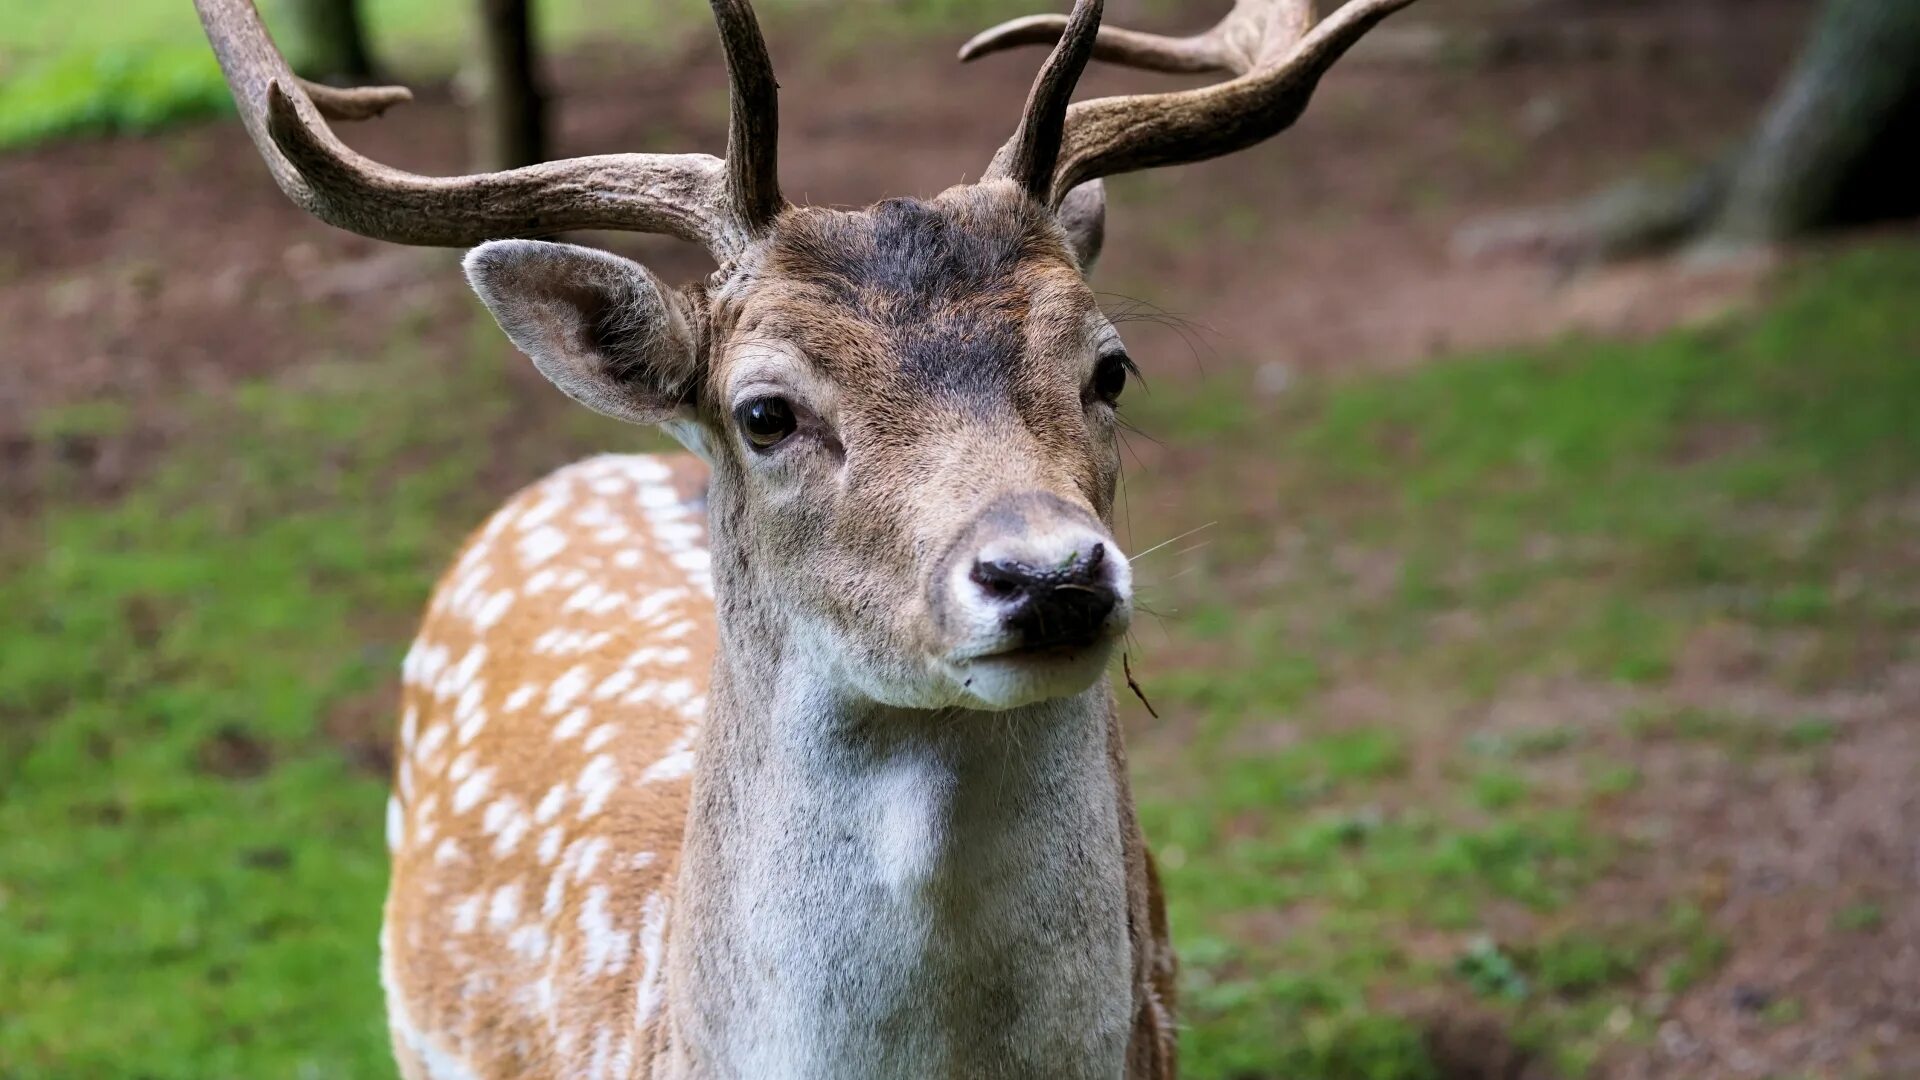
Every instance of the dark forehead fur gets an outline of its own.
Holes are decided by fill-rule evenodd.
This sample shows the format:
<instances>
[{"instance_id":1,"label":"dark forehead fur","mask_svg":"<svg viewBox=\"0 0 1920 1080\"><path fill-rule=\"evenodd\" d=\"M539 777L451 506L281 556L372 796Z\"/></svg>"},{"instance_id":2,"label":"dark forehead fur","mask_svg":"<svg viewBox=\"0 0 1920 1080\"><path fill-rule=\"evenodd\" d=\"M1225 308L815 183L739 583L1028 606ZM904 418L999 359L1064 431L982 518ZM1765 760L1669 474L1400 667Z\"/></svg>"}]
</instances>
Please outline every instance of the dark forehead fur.
<instances>
[{"instance_id":1,"label":"dark forehead fur","mask_svg":"<svg viewBox=\"0 0 1920 1080\"><path fill-rule=\"evenodd\" d=\"M907 198L887 200L861 212L807 212L783 219L769 252L769 268L783 279L817 294L825 303L881 333L896 362L896 375L919 389L961 399L1001 398L1017 389L1029 364L1027 329L1039 291L1068 274L1078 280L1071 256L1047 214L1025 199L989 188L962 188L930 202ZM1049 305L1048 315L1076 321L1083 312L1077 305Z\"/></svg>"}]
</instances>

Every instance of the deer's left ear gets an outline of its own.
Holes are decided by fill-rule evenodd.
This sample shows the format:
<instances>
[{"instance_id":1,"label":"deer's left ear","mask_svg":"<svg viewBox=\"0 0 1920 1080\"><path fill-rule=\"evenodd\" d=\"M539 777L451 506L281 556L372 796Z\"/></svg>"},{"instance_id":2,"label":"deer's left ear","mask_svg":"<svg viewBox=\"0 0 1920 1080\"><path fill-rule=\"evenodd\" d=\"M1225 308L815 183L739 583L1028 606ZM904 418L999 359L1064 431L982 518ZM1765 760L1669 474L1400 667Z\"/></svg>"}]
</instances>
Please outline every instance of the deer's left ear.
<instances>
[{"instance_id":1,"label":"deer's left ear","mask_svg":"<svg viewBox=\"0 0 1920 1080\"><path fill-rule=\"evenodd\" d=\"M1089 274L1101 250L1104 238L1105 199L1103 182L1098 178L1079 185L1070 190L1062 201L1057 213L1058 221L1067 234L1083 275Z\"/></svg>"},{"instance_id":2,"label":"deer's left ear","mask_svg":"<svg viewBox=\"0 0 1920 1080\"><path fill-rule=\"evenodd\" d=\"M513 343L531 358L538 369L567 395L603 414L636 423L662 423L678 418L699 375L699 359L690 316L683 299L637 263L605 252L573 245L524 240L486 242L468 253L463 264L469 282Z\"/></svg>"}]
</instances>

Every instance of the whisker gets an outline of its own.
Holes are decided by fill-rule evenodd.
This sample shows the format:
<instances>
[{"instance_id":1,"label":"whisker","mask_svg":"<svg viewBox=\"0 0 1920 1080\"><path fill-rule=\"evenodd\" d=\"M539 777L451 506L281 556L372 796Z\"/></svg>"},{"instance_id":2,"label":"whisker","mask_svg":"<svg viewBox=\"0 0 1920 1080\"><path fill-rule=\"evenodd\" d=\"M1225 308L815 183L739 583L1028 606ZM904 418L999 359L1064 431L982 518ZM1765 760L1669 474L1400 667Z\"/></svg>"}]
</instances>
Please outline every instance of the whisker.
<instances>
[{"instance_id":1,"label":"whisker","mask_svg":"<svg viewBox=\"0 0 1920 1080\"><path fill-rule=\"evenodd\" d=\"M1142 429L1123 414L1117 414L1118 421L1122 429L1126 432L1134 434L1146 439L1155 445L1163 448L1167 445L1161 440Z\"/></svg>"},{"instance_id":2,"label":"whisker","mask_svg":"<svg viewBox=\"0 0 1920 1080\"><path fill-rule=\"evenodd\" d=\"M1201 549L1211 544L1212 540L1210 538L1183 548L1172 553L1168 558L1175 558Z\"/></svg>"},{"instance_id":3,"label":"whisker","mask_svg":"<svg viewBox=\"0 0 1920 1080\"><path fill-rule=\"evenodd\" d=\"M1216 519L1176 535L1131 556L1129 561L1135 562L1178 541L1194 535L1219 523Z\"/></svg>"}]
</instances>

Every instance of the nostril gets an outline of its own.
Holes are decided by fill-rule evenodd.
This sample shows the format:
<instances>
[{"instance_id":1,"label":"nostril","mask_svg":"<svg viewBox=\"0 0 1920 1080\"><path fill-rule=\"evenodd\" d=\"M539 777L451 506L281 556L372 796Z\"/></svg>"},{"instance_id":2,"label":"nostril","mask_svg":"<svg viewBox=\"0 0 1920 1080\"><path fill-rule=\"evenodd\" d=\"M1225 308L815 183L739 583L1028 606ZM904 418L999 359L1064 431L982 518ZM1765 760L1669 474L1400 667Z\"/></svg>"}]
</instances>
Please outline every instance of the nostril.
<instances>
[{"instance_id":1,"label":"nostril","mask_svg":"<svg viewBox=\"0 0 1920 1080\"><path fill-rule=\"evenodd\" d=\"M997 600L1010 600L1024 593L1033 583L1032 573L1028 568L1012 563L993 561L975 562L969 578L990 597Z\"/></svg>"}]
</instances>

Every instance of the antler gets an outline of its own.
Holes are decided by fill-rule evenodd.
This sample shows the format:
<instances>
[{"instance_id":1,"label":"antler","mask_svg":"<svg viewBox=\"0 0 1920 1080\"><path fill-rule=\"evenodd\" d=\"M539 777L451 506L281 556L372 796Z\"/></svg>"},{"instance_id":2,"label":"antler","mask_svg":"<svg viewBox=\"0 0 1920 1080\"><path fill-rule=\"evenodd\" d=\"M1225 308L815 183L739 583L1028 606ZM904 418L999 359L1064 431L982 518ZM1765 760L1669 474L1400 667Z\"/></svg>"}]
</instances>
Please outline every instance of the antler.
<instances>
[{"instance_id":1,"label":"antler","mask_svg":"<svg viewBox=\"0 0 1920 1080\"><path fill-rule=\"evenodd\" d=\"M446 177L416 175L366 159L340 142L325 121L372 117L412 96L402 87L341 90L309 83L294 76L265 29L251 0L195 0L203 25L240 110L243 122L282 191L299 206L332 225L373 238L414 245L463 246L491 238L536 236L577 229L604 229L668 234L706 245L723 261L737 255L786 206L777 184L777 90L766 48L748 0L710 0L723 41L731 85L728 160L704 154L614 154L565 159L502 172Z\"/></svg>"},{"instance_id":2,"label":"antler","mask_svg":"<svg viewBox=\"0 0 1920 1080\"><path fill-rule=\"evenodd\" d=\"M1077 0L1071 16L1029 16L991 28L964 44L959 54L962 62L1016 46L1058 42L1028 102L1028 113L1015 137L996 156L987 176L1007 178L1018 160L1031 156L1015 147L1033 127L1042 85L1057 59L1090 52L1093 58L1136 68L1175 73L1226 73L1236 78L1194 90L1103 98L1077 103L1066 110L1048 197L1055 206L1077 185L1096 178L1148 168L1198 161L1242 150L1286 129L1301 115L1324 72L1375 24L1414 0L1352 0L1316 26L1311 0L1236 0L1234 9L1216 26L1198 36L1175 38L1098 26L1099 0Z\"/></svg>"},{"instance_id":3,"label":"antler","mask_svg":"<svg viewBox=\"0 0 1920 1080\"><path fill-rule=\"evenodd\" d=\"M1073 88L1092 53L1103 8L1103 0L1078 0L1069 19L1065 20L1059 45L1048 55L1030 91L1020 126L986 173L984 179L1014 179L1036 200L1047 201L1063 135L1063 126Z\"/></svg>"}]
</instances>

